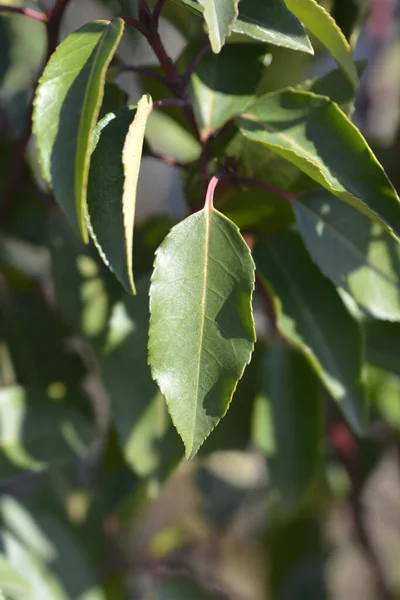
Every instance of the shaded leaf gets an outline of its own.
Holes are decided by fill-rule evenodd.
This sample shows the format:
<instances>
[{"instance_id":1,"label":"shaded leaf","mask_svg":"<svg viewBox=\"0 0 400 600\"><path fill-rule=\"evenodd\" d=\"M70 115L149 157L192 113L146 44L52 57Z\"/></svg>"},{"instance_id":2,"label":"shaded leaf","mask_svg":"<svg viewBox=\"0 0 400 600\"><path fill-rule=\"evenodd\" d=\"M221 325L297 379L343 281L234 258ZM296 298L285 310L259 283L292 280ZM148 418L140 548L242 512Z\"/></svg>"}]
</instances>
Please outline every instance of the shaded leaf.
<instances>
[{"instance_id":1,"label":"shaded leaf","mask_svg":"<svg viewBox=\"0 0 400 600\"><path fill-rule=\"evenodd\" d=\"M102 379L110 400L111 414L125 460L132 469L150 482L160 483L181 458L182 446L165 408L165 404L151 375L147 360L147 347L149 316L149 277L142 277L138 280L137 295L133 297L126 294L90 246L83 246L59 220L53 220L50 227L53 270L57 300L63 313L74 328L88 338L99 364ZM153 233L154 244L161 238Z\"/></svg>"},{"instance_id":2,"label":"shaded leaf","mask_svg":"<svg viewBox=\"0 0 400 600\"><path fill-rule=\"evenodd\" d=\"M219 53L225 42L226 37L230 35L232 30L232 26L238 15L238 8L239 0L199 0L199 4L203 7L204 11L203 13L208 29L208 33L210 40L212 49L214 53Z\"/></svg>"},{"instance_id":3,"label":"shaded leaf","mask_svg":"<svg viewBox=\"0 0 400 600\"><path fill-rule=\"evenodd\" d=\"M93 439L93 432L90 425L84 419L73 407L69 405L68 398L61 400L52 400L43 393L32 392L19 386L0 388L0 477L10 477L24 470L35 471L40 471L49 465L74 459L85 451L89 442Z\"/></svg>"},{"instance_id":4,"label":"shaded leaf","mask_svg":"<svg viewBox=\"0 0 400 600\"><path fill-rule=\"evenodd\" d=\"M146 122L152 106L151 96L144 95L136 107L123 107L107 115L98 123L93 136L93 149L89 174L87 204L90 232L104 262L116 275L127 291L135 293L133 277L133 235L137 187Z\"/></svg>"},{"instance_id":5,"label":"shaded leaf","mask_svg":"<svg viewBox=\"0 0 400 600\"><path fill-rule=\"evenodd\" d=\"M400 406L399 402L400 394L400 323L393 323L371 320L363 324L366 339L367 385L371 406L377 410L388 422L393 427L400 430Z\"/></svg>"},{"instance_id":6,"label":"shaded leaf","mask_svg":"<svg viewBox=\"0 0 400 600\"><path fill-rule=\"evenodd\" d=\"M287 6L299 19L303 24L329 51L346 74L353 85L355 89L358 84L358 80L357 71L351 55L351 49L349 44L342 32L328 12L314 0L285 0Z\"/></svg>"},{"instance_id":7,"label":"shaded leaf","mask_svg":"<svg viewBox=\"0 0 400 600\"><path fill-rule=\"evenodd\" d=\"M344 114L337 105L325 97L297 90L286 90L282 92L268 94L258 100L238 122L243 134L251 140L264 145L294 164L315 181L359 210L384 224L391 233L400 238L400 202L396 192L376 158L360 133Z\"/></svg>"},{"instance_id":8,"label":"shaded leaf","mask_svg":"<svg viewBox=\"0 0 400 600\"><path fill-rule=\"evenodd\" d=\"M44 59L46 47L46 27L44 23L29 18L23 15L2 13L0 17L0 99L1 105L11 123L13 137L20 137L25 130L28 114L33 92L33 83ZM0 131L0 139L4 133L2 119L0 119L1 126Z\"/></svg>"},{"instance_id":9,"label":"shaded leaf","mask_svg":"<svg viewBox=\"0 0 400 600\"><path fill-rule=\"evenodd\" d=\"M106 71L122 35L125 24L120 18L110 22L96 21L85 25L68 36L59 46L48 62L39 83L34 103L33 128L39 152L44 178L53 188L56 199L72 223L81 232L83 239L87 241L87 228L85 220L86 192L89 169L92 134L102 102Z\"/></svg>"},{"instance_id":10,"label":"shaded leaf","mask_svg":"<svg viewBox=\"0 0 400 600\"><path fill-rule=\"evenodd\" d=\"M308 53L313 55L313 50L310 42L300 21L287 8L283 0L240 0L239 7L239 14L237 18L233 23L232 28L233 32L251 37L259 41ZM201 6L192 0L183 0L183 2L198 11L202 10Z\"/></svg>"},{"instance_id":11,"label":"shaded leaf","mask_svg":"<svg viewBox=\"0 0 400 600\"><path fill-rule=\"evenodd\" d=\"M207 135L220 127L233 116L242 112L255 100L256 88L265 67L262 62L266 46L257 44L230 44L225 46L217 56L209 52L203 57L191 79L191 86L190 91L198 124L204 135Z\"/></svg>"},{"instance_id":12,"label":"shaded leaf","mask_svg":"<svg viewBox=\"0 0 400 600\"><path fill-rule=\"evenodd\" d=\"M373 222L347 204L338 202L336 198L324 190L317 190L297 198L294 207L300 233L310 254L323 273L332 280L334 284L346 290L362 308L376 318L392 320L400 320L400 246L379 223Z\"/></svg>"},{"instance_id":13,"label":"shaded leaf","mask_svg":"<svg viewBox=\"0 0 400 600\"><path fill-rule=\"evenodd\" d=\"M322 381L331 394L336 399L349 422L358 433L362 433L366 425L367 407L361 379L362 365L362 345L361 334L357 323L347 311L333 284L321 274L309 257L297 234L290 232L281 232L260 242L255 249L255 261L263 283L272 294L278 321L278 326L282 333L302 350L311 362Z\"/></svg>"},{"instance_id":14,"label":"shaded leaf","mask_svg":"<svg viewBox=\"0 0 400 600\"><path fill-rule=\"evenodd\" d=\"M254 266L249 250L236 227L220 213L207 205L203 210L189 217L174 227L157 250L150 292L149 361L153 375L166 399L172 419L185 444L187 457L193 457L201 445L226 412L237 384L251 356L255 339L251 305L252 292L254 285Z\"/></svg>"},{"instance_id":15,"label":"shaded leaf","mask_svg":"<svg viewBox=\"0 0 400 600\"><path fill-rule=\"evenodd\" d=\"M279 494L279 500L287 511L291 511L300 503L316 476L321 465L322 435L322 410L319 383L306 357L297 349L289 347L283 340L277 340L266 352L261 362L262 376L261 393L258 398L253 422L255 427L255 443L267 455L272 485Z\"/></svg>"},{"instance_id":16,"label":"shaded leaf","mask_svg":"<svg viewBox=\"0 0 400 600\"><path fill-rule=\"evenodd\" d=\"M106 600L97 582L94 570L71 532L66 529L59 521L52 517L30 512L11 497L3 496L0 505L0 515L3 527L0 531L0 544L11 565L23 574L29 585L29 589L20 594L13 594L14 600L68 600L74 598L87 598L91 600Z\"/></svg>"}]
</instances>

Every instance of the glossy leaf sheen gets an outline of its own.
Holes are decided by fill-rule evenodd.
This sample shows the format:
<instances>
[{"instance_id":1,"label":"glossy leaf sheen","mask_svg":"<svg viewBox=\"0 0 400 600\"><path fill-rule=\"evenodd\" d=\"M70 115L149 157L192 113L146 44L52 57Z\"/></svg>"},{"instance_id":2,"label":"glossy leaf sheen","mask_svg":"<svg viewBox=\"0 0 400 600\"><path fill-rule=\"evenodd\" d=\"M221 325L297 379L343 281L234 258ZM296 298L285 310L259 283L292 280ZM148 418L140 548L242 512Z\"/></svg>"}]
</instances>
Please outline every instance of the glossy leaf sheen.
<instances>
[{"instance_id":1,"label":"glossy leaf sheen","mask_svg":"<svg viewBox=\"0 0 400 600\"><path fill-rule=\"evenodd\" d=\"M291 90L269 94L259 99L239 121L239 125L243 134L254 142L263 144L292 163L324 187L362 212L380 221L398 238L400 237L400 203L398 195L362 135L339 108L327 98L307 92Z\"/></svg>"},{"instance_id":2,"label":"glossy leaf sheen","mask_svg":"<svg viewBox=\"0 0 400 600\"><path fill-rule=\"evenodd\" d=\"M347 311L334 286L319 271L309 257L297 234L290 232L280 232L259 243L255 250L255 261L263 282L267 287L271 286L278 320L278 327L284 335L302 349L311 361L322 381L334 398L338 401L343 412L354 429L360 433L364 430L367 411L361 380L362 358L362 348L361 335L357 323Z\"/></svg>"},{"instance_id":3,"label":"glossy leaf sheen","mask_svg":"<svg viewBox=\"0 0 400 600\"><path fill-rule=\"evenodd\" d=\"M94 145L89 176L87 206L91 234L103 260L115 273L119 280L130 293L135 293L133 274L133 235L137 187L146 122L151 110L152 104L150 96L144 95L136 107L124 107L106 115L96 128L94 134Z\"/></svg>"},{"instance_id":4,"label":"glossy leaf sheen","mask_svg":"<svg viewBox=\"0 0 400 600\"><path fill-rule=\"evenodd\" d=\"M259 41L308 53L313 55L314 52L308 37L301 23L292 12L288 10L283 0L240 0L238 17L233 23L232 28L232 32L248 36ZM202 10L201 6L192 0L183 0L183 2L198 11Z\"/></svg>"},{"instance_id":5,"label":"glossy leaf sheen","mask_svg":"<svg viewBox=\"0 0 400 600\"><path fill-rule=\"evenodd\" d=\"M258 413L255 417L261 418L257 425L257 431L259 438L263 433L266 438L271 433L270 447L267 452L270 469L272 486L279 492L281 501L286 510L292 510L300 501L314 479L321 459L322 423L322 407L318 380L305 356L299 350L289 347L281 340L273 344L262 361L262 393L259 398Z\"/></svg>"},{"instance_id":6,"label":"glossy leaf sheen","mask_svg":"<svg viewBox=\"0 0 400 600\"><path fill-rule=\"evenodd\" d=\"M92 135L102 102L106 71L122 35L125 23L119 18L111 22L95 21L87 24L69 35L59 46L48 62L42 76L36 93L33 120L33 130L35 135L44 177L53 188L56 199L72 223L81 233L84 240L88 238L85 216L86 192L89 170Z\"/></svg>"},{"instance_id":7,"label":"glossy leaf sheen","mask_svg":"<svg viewBox=\"0 0 400 600\"><path fill-rule=\"evenodd\" d=\"M199 2L204 10L203 14L208 28L208 32L212 49L214 53L219 53L225 42L225 40L231 33L233 24L238 15L238 8L239 0L200 0Z\"/></svg>"},{"instance_id":8,"label":"glossy leaf sheen","mask_svg":"<svg viewBox=\"0 0 400 600\"><path fill-rule=\"evenodd\" d=\"M323 273L336 285L346 290L356 301L361 306L373 316L380 319L400 321L400 246L379 223L373 222L347 204L338 202L336 198L324 190L318 190L299 197L294 204L294 208L300 233L310 254Z\"/></svg>"},{"instance_id":9,"label":"glossy leaf sheen","mask_svg":"<svg viewBox=\"0 0 400 600\"><path fill-rule=\"evenodd\" d=\"M172 419L185 444L187 457L193 457L203 442L226 412L239 379L250 359L255 339L251 302L254 283L254 265L248 248L235 225L216 210L206 208L184 220L172 229L157 251L150 291L149 361L153 375L166 399Z\"/></svg>"},{"instance_id":10,"label":"glossy leaf sheen","mask_svg":"<svg viewBox=\"0 0 400 600\"><path fill-rule=\"evenodd\" d=\"M328 50L336 60L338 64L344 71L355 88L358 86L358 77L356 68L352 58L350 45L334 20L327 11L314 0L285 0L287 6L299 19L305 26Z\"/></svg>"}]
</instances>

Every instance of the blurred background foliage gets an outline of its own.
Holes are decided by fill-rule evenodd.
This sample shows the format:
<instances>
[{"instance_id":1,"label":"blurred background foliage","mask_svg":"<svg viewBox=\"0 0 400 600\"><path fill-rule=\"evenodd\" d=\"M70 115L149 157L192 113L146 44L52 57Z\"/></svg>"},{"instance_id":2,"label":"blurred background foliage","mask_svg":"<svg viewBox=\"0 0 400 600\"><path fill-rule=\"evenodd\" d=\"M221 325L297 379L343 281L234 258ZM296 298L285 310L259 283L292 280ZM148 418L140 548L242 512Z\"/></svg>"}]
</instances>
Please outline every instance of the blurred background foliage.
<instances>
[{"instance_id":1,"label":"blurred background foliage","mask_svg":"<svg viewBox=\"0 0 400 600\"><path fill-rule=\"evenodd\" d=\"M146 304L153 252L173 223L201 200L195 178L185 178L185 171L153 158L154 152L197 166L200 150L186 123L171 106L151 115L139 185L136 243L138 296L129 298L90 248L80 245L59 215L39 172L33 140L29 140L24 163L14 160L27 133L33 87L46 53L45 25L19 15L0 15L0 591L14 600L118 600L194 600L226 598L234 600L338 600L400 598L400 346L376 323L367 331L372 403L377 410L368 438L360 443L346 428L327 398L325 415L329 434L321 447L322 473L296 511L282 504L270 488L266 460L272 441L257 433L268 420L267 408L257 393L258 347L227 415L192 462L181 461L183 449L147 367L146 346L148 310ZM324 2L352 43L362 76L353 117L400 191L400 7L396 0L334 0ZM271 46L268 63L258 84L260 94L322 75L336 67L314 39L315 57ZM161 33L172 56L187 64L186 43L195 48L203 22L176 0L168 0L162 15ZM62 23L61 37L92 19L135 13L139 9L135 0L70 0ZM245 204L239 189L233 199L223 195L217 201L230 204L226 214L244 228L280 225L293 219L290 211L262 203L266 218L255 225L252 210L263 202L256 190ZM157 97L168 95L153 79L125 70L107 84L102 114L128 100L135 103L144 89ZM154 56L135 31L127 29L115 63L154 66ZM295 351L280 368L296 373L309 367ZM305 476L282 471L281 486ZM347 102L346 89L339 88L337 102ZM291 469L290 447L284 464ZM291 179L290 167L285 173L285 185ZM39 4L50 8L51 0Z\"/></svg>"}]
</instances>

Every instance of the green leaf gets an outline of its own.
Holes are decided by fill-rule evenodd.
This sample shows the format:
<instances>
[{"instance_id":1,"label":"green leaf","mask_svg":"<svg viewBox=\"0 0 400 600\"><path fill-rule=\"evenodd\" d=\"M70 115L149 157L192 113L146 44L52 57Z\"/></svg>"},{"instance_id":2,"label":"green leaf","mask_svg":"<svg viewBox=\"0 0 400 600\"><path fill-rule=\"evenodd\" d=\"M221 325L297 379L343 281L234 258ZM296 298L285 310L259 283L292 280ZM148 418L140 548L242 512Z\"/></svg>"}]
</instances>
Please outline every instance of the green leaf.
<instances>
[{"instance_id":1,"label":"green leaf","mask_svg":"<svg viewBox=\"0 0 400 600\"><path fill-rule=\"evenodd\" d=\"M212 49L214 53L219 53L225 42L226 37L230 35L232 31L232 26L238 15L238 8L239 0L199 0L199 4L204 8L204 16L208 29L208 33L210 40Z\"/></svg>"},{"instance_id":2,"label":"green leaf","mask_svg":"<svg viewBox=\"0 0 400 600\"><path fill-rule=\"evenodd\" d=\"M268 457L272 485L279 494L279 500L288 512L292 511L301 501L315 478L321 465L322 449L322 407L319 383L308 360L298 349L289 347L283 340L277 340L266 352L261 362L262 374L262 391L257 400L257 407L253 418L256 435L256 443Z\"/></svg>"},{"instance_id":3,"label":"green leaf","mask_svg":"<svg viewBox=\"0 0 400 600\"><path fill-rule=\"evenodd\" d=\"M311 362L324 385L338 402L344 414L354 429L359 433L364 432L367 415L367 408L362 385L362 345L361 334L357 323L347 311L334 286L319 271L309 257L298 235L292 232L280 232L258 243L255 249L255 259L257 268L263 283L273 296L280 332L302 350Z\"/></svg>"},{"instance_id":4,"label":"green leaf","mask_svg":"<svg viewBox=\"0 0 400 600\"><path fill-rule=\"evenodd\" d=\"M256 88L265 67L262 62L266 46L258 44L227 44L217 56L209 52L204 56L191 79L191 94L196 118L200 128L205 136L221 126L232 117L242 112L254 101Z\"/></svg>"},{"instance_id":5,"label":"green leaf","mask_svg":"<svg viewBox=\"0 0 400 600\"><path fill-rule=\"evenodd\" d=\"M61 310L75 330L85 336L91 345L98 362L102 379L110 401L111 414L126 463L141 477L156 485L162 482L182 456L182 446L169 417L165 412L165 404L153 379L147 361L147 348L149 317L149 277L139 277L136 296L127 295L90 246L83 246L59 218L50 224L53 273L56 295Z\"/></svg>"},{"instance_id":6,"label":"green leaf","mask_svg":"<svg viewBox=\"0 0 400 600\"><path fill-rule=\"evenodd\" d=\"M300 84L297 88L316 94L329 97L334 102L339 105L342 111L347 115L351 115L354 110L354 105L355 89L343 72L337 68L320 77L305 81ZM362 75L367 65L367 60L360 60L355 63L358 75Z\"/></svg>"},{"instance_id":7,"label":"green leaf","mask_svg":"<svg viewBox=\"0 0 400 600\"><path fill-rule=\"evenodd\" d=\"M358 84L358 77L356 68L352 58L350 45L334 20L327 11L314 0L285 0L287 6L299 19L303 24L329 51L346 74L353 85L355 89Z\"/></svg>"},{"instance_id":8,"label":"green leaf","mask_svg":"<svg viewBox=\"0 0 400 600\"><path fill-rule=\"evenodd\" d=\"M72 530L68 529L52 516L38 514L29 511L11 497L3 496L0 505L0 514L3 527L0 531L0 544L11 565L24 575L24 579L29 583L29 590L13 595L14 600L67 600L74 598L86 598L92 600L106 600L96 580L95 570L90 564L84 553L74 537Z\"/></svg>"},{"instance_id":9,"label":"green leaf","mask_svg":"<svg viewBox=\"0 0 400 600\"><path fill-rule=\"evenodd\" d=\"M197 121L204 136L219 128L232 117L242 112L255 100L256 88L265 67L262 61L265 54L265 46L257 44L227 44L217 56L209 52L203 57L191 79L191 87L190 91Z\"/></svg>"},{"instance_id":10,"label":"green leaf","mask_svg":"<svg viewBox=\"0 0 400 600\"><path fill-rule=\"evenodd\" d=\"M20 574L9 562L1 553L0 556L0 590L6 594L19 594L21 595L26 594L29 587L24 579Z\"/></svg>"},{"instance_id":11,"label":"green leaf","mask_svg":"<svg viewBox=\"0 0 400 600\"><path fill-rule=\"evenodd\" d=\"M393 323L371 320L363 324L366 340L367 382L369 397L372 406L379 411L389 424L400 430L400 407L399 403L400 391L400 323Z\"/></svg>"},{"instance_id":12,"label":"green leaf","mask_svg":"<svg viewBox=\"0 0 400 600\"><path fill-rule=\"evenodd\" d=\"M174 227L157 250L150 292L149 361L153 375L166 399L172 419L185 444L187 458L193 457L203 442L227 411L238 381L250 359L255 339L251 302L254 280L254 266L249 250L235 225L207 204L205 208L186 219Z\"/></svg>"},{"instance_id":13,"label":"green leaf","mask_svg":"<svg viewBox=\"0 0 400 600\"><path fill-rule=\"evenodd\" d=\"M290 49L313 54L313 49L310 42L300 21L287 8L283 0L240 0L239 7L239 15L232 25L232 32L244 35L255 39L259 41L285 47ZM198 11L202 11L202 7L197 3L192 0L183 0L183 2Z\"/></svg>"},{"instance_id":14,"label":"green leaf","mask_svg":"<svg viewBox=\"0 0 400 600\"><path fill-rule=\"evenodd\" d=\"M328 98L297 90L288 89L281 92L268 94L258 100L238 122L243 134L251 140L264 145L294 164L310 177L361 212L382 222L395 237L400 237L400 202L397 194L382 168L361 134L335 103L331 102Z\"/></svg>"},{"instance_id":15,"label":"green leaf","mask_svg":"<svg viewBox=\"0 0 400 600\"><path fill-rule=\"evenodd\" d=\"M100 121L95 130L93 138L93 149L88 183L87 206L90 232L104 262L111 269L128 292L135 294L133 275L133 235L137 187L146 122L152 107L152 101L149 95L144 95L136 107L124 107L110 113Z\"/></svg>"},{"instance_id":16,"label":"green leaf","mask_svg":"<svg viewBox=\"0 0 400 600\"><path fill-rule=\"evenodd\" d=\"M0 103L12 126L12 137L20 137L24 133L33 91L32 86L44 59L46 48L46 27L44 23L29 18L24 15L1 13L0 18ZM0 139L4 133L3 123L0 128Z\"/></svg>"},{"instance_id":17,"label":"green leaf","mask_svg":"<svg viewBox=\"0 0 400 600\"><path fill-rule=\"evenodd\" d=\"M50 464L54 464L74 459L85 451L89 442L93 439L93 431L86 421L70 404L67 398L63 400L50 400L44 393L40 394L18 386L0 388L0 477L8 478L24 470L35 471L41 471Z\"/></svg>"},{"instance_id":18,"label":"green leaf","mask_svg":"<svg viewBox=\"0 0 400 600\"><path fill-rule=\"evenodd\" d=\"M89 169L92 135L102 102L106 71L123 33L124 23L122 19L116 19L110 22L96 21L87 24L69 35L59 46L48 62L37 88L34 105L33 128L39 152L44 178L53 188L56 199L73 225L79 229L84 240L88 239L85 217L86 193Z\"/></svg>"},{"instance_id":19,"label":"green leaf","mask_svg":"<svg viewBox=\"0 0 400 600\"><path fill-rule=\"evenodd\" d=\"M400 246L379 223L373 222L347 204L338 202L336 198L324 190L317 190L297 198L294 207L300 233L310 254L323 273L332 280L335 285L344 289L353 297L356 302L373 316L380 319L400 320Z\"/></svg>"}]
</instances>

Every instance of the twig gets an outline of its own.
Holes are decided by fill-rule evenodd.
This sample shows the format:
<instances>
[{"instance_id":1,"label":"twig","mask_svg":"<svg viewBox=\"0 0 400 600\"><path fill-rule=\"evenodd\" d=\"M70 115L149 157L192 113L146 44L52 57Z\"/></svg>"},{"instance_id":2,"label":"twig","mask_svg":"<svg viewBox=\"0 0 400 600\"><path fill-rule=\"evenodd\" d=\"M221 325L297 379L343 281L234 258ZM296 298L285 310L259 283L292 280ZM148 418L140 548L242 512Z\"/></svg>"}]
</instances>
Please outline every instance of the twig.
<instances>
[{"instance_id":1,"label":"twig","mask_svg":"<svg viewBox=\"0 0 400 600\"><path fill-rule=\"evenodd\" d=\"M169 156L165 155L160 155L155 153L149 149L150 150L148 150L142 154L143 158L153 158L171 166L187 169L189 168L189 165L176 160Z\"/></svg>"},{"instance_id":2,"label":"twig","mask_svg":"<svg viewBox=\"0 0 400 600\"><path fill-rule=\"evenodd\" d=\"M183 81L185 88L189 85L190 79L192 75L195 71L200 62L203 57L211 48L210 42L207 42L193 57L183 76Z\"/></svg>"},{"instance_id":3,"label":"twig","mask_svg":"<svg viewBox=\"0 0 400 600\"><path fill-rule=\"evenodd\" d=\"M187 101L179 98L172 97L168 97L166 98L158 99L153 102L153 106L152 109L165 106L175 106L183 108L187 105Z\"/></svg>"},{"instance_id":4,"label":"twig","mask_svg":"<svg viewBox=\"0 0 400 600\"><path fill-rule=\"evenodd\" d=\"M369 563L375 580L376 587L380 600L393 600L393 596L386 581L384 571L367 527L365 517L365 511L362 500L362 481L360 477L359 460L359 451L356 438L350 431L346 425L334 423L331 427L329 433L331 442L341 463L345 469L351 482L351 491L349 500L356 536L365 556Z\"/></svg>"},{"instance_id":5,"label":"twig","mask_svg":"<svg viewBox=\"0 0 400 600\"><path fill-rule=\"evenodd\" d=\"M158 26L160 15L161 12L166 0L157 0L157 2L153 10L153 14L152 16L155 26Z\"/></svg>"},{"instance_id":6,"label":"twig","mask_svg":"<svg viewBox=\"0 0 400 600\"><path fill-rule=\"evenodd\" d=\"M33 9L0 4L0 12L10 12L24 15L35 20L46 23L48 20L46 13Z\"/></svg>"},{"instance_id":7,"label":"twig","mask_svg":"<svg viewBox=\"0 0 400 600\"><path fill-rule=\"evenodd\" d=\"M269 192L279 196L286 200L290 202L296 198L296 195L271 184L263 180L260 180L255 178L245 177L234 175L230 179L233 183L242 184L248 186L258 187L264 189Z\"/></svg>"},{"instance_id":8,"label":"twig","mask_svg":"<svg viewBox=\"0 0 400 600\"><path fill-rule=\"evenodd\" d=\"M121 72L133 72L147 77L152 78L160 83L172 91L173 90L168 80L160 74L155 72L150 68L142 66L138 66L122 64L120 66Z\"/></svg>"},{"instance_id":9,"label":"twig","mask_svg":"<svg viewBox=\"0 0 400 600\"><path fill-rule=\"evenodd\" d=\"M146 29L138 20L133 17L129 16L122 16L121 18L123 19L126 24L134 28L145 36L146 36Z\"/></svg>"}]
</instances>

